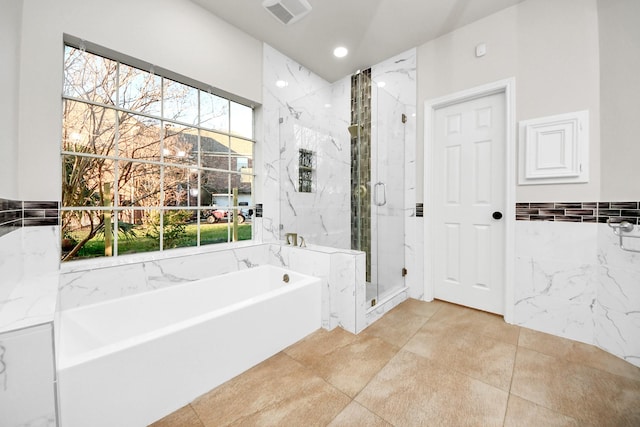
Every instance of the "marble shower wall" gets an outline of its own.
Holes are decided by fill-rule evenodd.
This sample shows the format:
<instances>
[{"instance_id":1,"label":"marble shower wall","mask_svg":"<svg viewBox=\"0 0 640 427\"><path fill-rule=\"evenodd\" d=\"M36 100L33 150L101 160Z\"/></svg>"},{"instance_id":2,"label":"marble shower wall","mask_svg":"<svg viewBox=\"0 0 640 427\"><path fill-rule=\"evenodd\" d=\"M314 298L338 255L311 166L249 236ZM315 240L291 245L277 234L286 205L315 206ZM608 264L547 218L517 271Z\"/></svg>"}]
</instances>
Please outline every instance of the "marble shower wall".
<instances>
[{"instance_id":1,"label":"marble shower wall","mask_svg":"<svg viewBox=\"0 0 640 427\"><path fill-rule=\"evenodd\" d=\"M330 84L265 44L264 55L264 88L262 113L264 120L261 157L262 171L257 172L265 177L256 202L265 204L259 234L264 242L283 240L285 232L295 232L304 236L308 243L344 249L350 249L350 141L348 131L350 112L350 76ZM384 95L388 100L379 104L379 117L392 117L394 112L386 110L400 106L404 110L395 115L399 119L403 111L408 119L404 127L404 152L390 154L387 167L395 174L403 174L397 188L387 190L402 194L404 201L400 212L391 213L404 224L404 236L405 266L410 270L405 282L410 288L412 297L420 298L423 294L422 271L416 262L415 183L416 117L416 50L412 49L371 67L372 76L376 82L385 82ZM313 193L298 192L298 149L307 149L315 153ZM377 131L382 134L389 134L387 123L379 123L383 128ZM397 252L404 249L392 247L387 249ZM394 227L382 226L383 233Z\"/></svg>"},{"instance_id":2,"label":"marble shower wall","mask_svg":"<svg viewBox=\"0 0 640 427\"><path fill-rule=\"evenodd\" d=\"M281 219L280 204L280 189L283 179L281 173L283 169L280 152L281 126L279 122L282 112L286 112L291 117L295 117L297 110L292 107L292 103L330 86L326 81L269 46L265 44L263 50L263 104L261 110L263 126L262 135L258 142L256 149L257 164L256 172L261 178L259 186L256 190L256 203L263 203L263 217L256 222L256 236L264 242L274 242L284 239L284 229L280 229ZM306 110L306 114L321 115L324 104L319 103L310 110ZM300 231L301 235L306 231Z\"/></svg>"},{"instance_id":3,"label":"marble shower wall","mask_svg":"<svg viewBox=\"0 0 640 427\"><path fill-rule=\"evenodd\" d=\"M350 249L350 145L347 120L348 96L344 80L329 87L319 90L300 99L287 103L287 108L280 108L280 210L283 232L295 232L303 236L307 242L330 247ZM312 152L312 185L311 192L301 192L299 188L299 150L308 150Z\"/></svg>"}]
</instances>

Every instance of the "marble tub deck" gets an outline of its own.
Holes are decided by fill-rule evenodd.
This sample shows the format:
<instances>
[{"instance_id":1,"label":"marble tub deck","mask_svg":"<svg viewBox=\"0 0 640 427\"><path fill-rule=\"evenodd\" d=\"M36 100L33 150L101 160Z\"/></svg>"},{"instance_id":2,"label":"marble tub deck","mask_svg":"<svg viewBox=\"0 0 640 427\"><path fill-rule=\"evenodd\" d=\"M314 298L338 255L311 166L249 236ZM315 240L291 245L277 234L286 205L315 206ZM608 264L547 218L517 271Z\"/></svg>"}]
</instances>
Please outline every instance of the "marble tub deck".
<instances>
[{"instance_id":1,"label":"marble tub deck","mask_svg":"<svg viewBox=\"0 0 640 427\"><path fill-rule=\"evenodd\" d=\"M501 317L439 301L429 303L408 299L359 335L353 335L339 328L330 331L320 330L239 376L220 386L152 425L178 427L279 425L296 426L416 426L420 425L521 426L545 425L564 426L640 426L640 369L595 347L505 323Z\"/></svg>"}]
</instances>

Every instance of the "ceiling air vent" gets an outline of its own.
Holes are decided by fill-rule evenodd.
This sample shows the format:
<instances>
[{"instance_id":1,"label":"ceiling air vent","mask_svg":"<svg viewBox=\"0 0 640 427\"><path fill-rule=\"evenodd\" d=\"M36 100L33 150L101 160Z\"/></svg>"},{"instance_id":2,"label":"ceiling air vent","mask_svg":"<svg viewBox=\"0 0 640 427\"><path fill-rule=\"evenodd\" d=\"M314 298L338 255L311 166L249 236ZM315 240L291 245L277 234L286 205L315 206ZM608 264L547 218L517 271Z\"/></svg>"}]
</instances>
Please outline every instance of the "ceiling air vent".
<instances>
[{"instance_id":1,"label":"ceiling air vent","mask_svg":"<svg viewBox=\"0 0 640 427\"><path fill-rule=\"evenodd\" d=\"M311 5L305 0L264 0L262 4L264 8L268 10L277 20L284 24L291 24L299 20L311 11Z\"/></svg>"}]
</instances>

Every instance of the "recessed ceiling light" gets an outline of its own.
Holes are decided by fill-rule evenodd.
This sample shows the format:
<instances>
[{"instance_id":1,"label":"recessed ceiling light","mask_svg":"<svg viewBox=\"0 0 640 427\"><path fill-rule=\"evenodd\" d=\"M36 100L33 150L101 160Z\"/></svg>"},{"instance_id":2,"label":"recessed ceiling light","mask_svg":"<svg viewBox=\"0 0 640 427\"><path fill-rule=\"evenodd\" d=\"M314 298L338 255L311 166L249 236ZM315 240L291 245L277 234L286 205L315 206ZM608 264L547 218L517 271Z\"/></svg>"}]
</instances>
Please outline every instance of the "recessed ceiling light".
<instances>
[{"instance_id":1,"label":"recessed ceiling light","mask_svg":"<svg viewBox=\"0 0 640 427\"><path fill-rule=\"evenodd\" d=\"M348 49L345 47L339 46L341 47L336 47L333 52L334 56L335 56L339 58L345 57L348 53Z\"/></svg>"},{"instance_id":2,"label":"recessed ceiling light","mask_svg":"<svg viewBox=\"0 0 640 427\"><path fill-rule=\"evenodd\" d=\"M288 82L283 80L279 80L275 83L278 88L284 88L288 86Z\"/></svg>"}]
</instances>

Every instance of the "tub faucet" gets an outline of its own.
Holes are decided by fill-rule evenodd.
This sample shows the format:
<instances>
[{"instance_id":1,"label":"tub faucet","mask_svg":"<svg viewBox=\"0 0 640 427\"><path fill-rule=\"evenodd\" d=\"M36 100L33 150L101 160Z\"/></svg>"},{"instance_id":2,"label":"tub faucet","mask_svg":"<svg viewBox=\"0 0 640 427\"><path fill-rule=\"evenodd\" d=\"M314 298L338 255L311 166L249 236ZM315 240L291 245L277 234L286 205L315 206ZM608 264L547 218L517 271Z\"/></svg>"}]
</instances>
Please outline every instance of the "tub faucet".
<instances>
[{"instance_id":1,"label":"tub faucet","mask_svg":"<svg viewBox=\"0 0 640 427\"><path fill-rule=\"evenodd\" d=\"M305 239L301 236L299 236L300 238L300 247L302 248L306 247Z\"/></svg>"},{"instance_id":2,"label":"tub faucet","mask_svg":"<svg viewBox=\"0 0 640 427\"><path fill-rule=\"evenodd\" d=\"M296 246L298 245L297 238L298 237L297 233L286 233L285 236L286 241L287 245L291 245Z\"/></svg>"}]
</instances>

